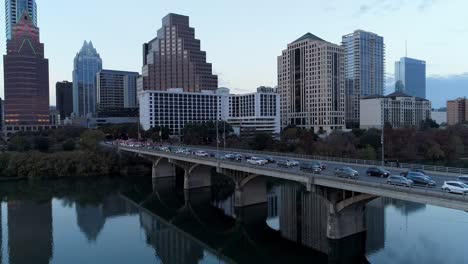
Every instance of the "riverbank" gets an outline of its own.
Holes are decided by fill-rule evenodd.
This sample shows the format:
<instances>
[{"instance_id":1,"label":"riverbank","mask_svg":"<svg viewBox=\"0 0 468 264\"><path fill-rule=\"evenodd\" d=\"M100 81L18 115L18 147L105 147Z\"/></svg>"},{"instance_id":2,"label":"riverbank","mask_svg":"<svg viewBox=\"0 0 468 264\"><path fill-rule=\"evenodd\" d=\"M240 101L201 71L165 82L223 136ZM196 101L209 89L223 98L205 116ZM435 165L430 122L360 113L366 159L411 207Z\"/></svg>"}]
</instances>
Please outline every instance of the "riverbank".
<instances>
[{"instance_id":1,"label":"riverbank","mask_svg":"<svg viewBox=\"0 0 468 264\"><path fill-rule=\"evenodd\" d=\"M76 150L72 151L65 151L46 153L36 151L18 152L5 152L0 154L0 180L20 180L24 179L74 177L123 176L139 174L145 175L150 173L150 169L140 160L136 160L136 158L127 156L123 157L112 151L100 150Z\"/></svg>"}]
</instances>

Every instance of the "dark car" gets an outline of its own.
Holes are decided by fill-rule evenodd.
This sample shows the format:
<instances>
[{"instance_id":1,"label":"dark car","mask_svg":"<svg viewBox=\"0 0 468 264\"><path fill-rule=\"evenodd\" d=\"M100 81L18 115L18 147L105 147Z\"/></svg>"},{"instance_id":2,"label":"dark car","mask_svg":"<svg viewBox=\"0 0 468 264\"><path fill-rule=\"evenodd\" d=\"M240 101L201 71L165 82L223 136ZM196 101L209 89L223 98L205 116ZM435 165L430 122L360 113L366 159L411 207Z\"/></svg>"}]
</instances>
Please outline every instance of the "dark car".
<instances>
[{"instance_id":1,"label":"dark car","mask_svg":"<svg viewBox=\"0 0 468 264\"><path fill-rule=\"evenodd\" d=\"M405 172L400 173L400 175L405 177L409 174L407 173L413 172L422 173L420 174L427 175L427 174L424 170L420 169L411 169L413 170L409 170Z\"/></svg>"},{"instance_id":2,"label":"dark car","mask_svg":"<svg viewBox=\"0 0 468 264\"><path fill-rule=\"evenodd\" d=\"M392 185L400 185L410 187L413 185L413 181L402 176L396 175L392 175L387 178L386 183Z\"/></svg>"},{"instance_id":3,"label":"dark car","mask_svg":"<svg viewBox=\"0 0 468 264\"><path fill-rule=\"evenodd\" d=\"M269 162L267 163L275 163L276 161L271 157L265 157L263 158Z\"/></svg>"},{"instance_id":4,"label":"dark car","mask_svg":"<svg viewBox=\"0 0 468 264\"><path fill-rule=\"evenodd\" d=\"M318 164L314 163L301 163L300 166L300 170L303 171L307 172L311 172L315 174L320 174L322 169L321 168Z\"/></svg>"},{"instance_id":5,"label":"dark car","mask_svg":"<svg viewBox=\"0 0 468 264\"><path fill-rule=\"evenodd\" d=\"M349 167L343 167L341 168L337 168L334 173L335 175L336 176L344 178L358 179L359 177L359 173L355 170Z\"/></svg>"},{"instance_id":6,"label":"dark car","mask_svg":"<svg viewBox=\"0 0 468 264\"><path fill-rule=\"evenodd\" d=\"M459 181L464 183L467 184L468 184L468 176L465 175L463 176L458 177L458 179Z\"/></svg>"},{"instance_id":7,"label":"dark car","mask_svg":"<svg viewBox=\"0 0 468 264\"><path fill-rule=\"evenodd\" d=\"M409 172L406 176L407 179L412 180L415 185L419 185L429 187L435 187L436 185L435 181L433 181L430 177L419 172Z\"/></svg>"},{"instance_id":8,"label":"dark car","mask_svg":"<svg viewBox=\"0 0 468 264\"><path fill-rule=\"evenodd\" d=\"M227 154L226 156L225 154L225 159L233 161L242 161L242 156L238 154Z\"/></svg>"},{"instance_id":9,"label":"dark car","mask_svg":"<svg viewBox=\"0 0 468 264\"><path fill-rule=\"evenodd\" d=\"M390 172L380 168L376 167L372 167L367 169L366 173L368 176L372 176L381 177L381 178L390 176Z\"/></svg>"},{"instance_id":10,"label":"dark car","mask_svg":"<svg viewBox=\"0 0 468 264\"><path fill-rule=\"evenodd\" d=\"M322 170L326 170L327 169L327 165L322 162L318 161L314 163L316 163L318 164L318 165L321 169Z\"/></svg>"}]
</instances>

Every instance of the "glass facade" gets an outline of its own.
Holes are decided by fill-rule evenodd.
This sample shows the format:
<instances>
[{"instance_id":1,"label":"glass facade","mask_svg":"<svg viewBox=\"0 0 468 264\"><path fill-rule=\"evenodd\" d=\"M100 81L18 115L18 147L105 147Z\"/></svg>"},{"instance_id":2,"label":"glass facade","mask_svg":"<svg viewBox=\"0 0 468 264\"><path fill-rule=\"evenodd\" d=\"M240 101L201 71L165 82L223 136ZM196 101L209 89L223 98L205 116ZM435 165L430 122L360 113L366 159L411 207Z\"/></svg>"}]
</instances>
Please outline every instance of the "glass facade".
<instances>
[{"instance_id":1,"label":"glass facade","mask_svg":"<svg viewBox=\"0 0 468 264\"><path fill-rule=\"evenodd\" d=\"M404 57L399 61L395 63L395 70L396 92L402 92L408 95L426 99L426 62L421 60Z\"/></svg>"},{"instance_id":2,"label":"glass facade","mask_svg":"<svg viewBox=\"0 0 468 264\"><path fill-rule=\"evenodd\" d=\"M383 95L385 84L385 51L384 38L374 33L358 30L353 33L342 37L342 44L345 49L346 98L346 122L348 127L359 127L360 107L360 98L372 95Z\"/></svg>"},{"instance_id":3,"label":"glass facade","mask_svg":"<svg viewBox=\"0 0 468 264\"><path fill-rule=\"evenodd\" d=\"M83 46L79 53L76 56L74 60L73 81L73 103L75 115L80 116L94 115L96 113L97 97L97 73L102 70L102 61L99 54L93 46L92 42L87 42L85 41Z\"/></svg>"},{"instance_id":4,"label":"glass facade","mask_svg":"<svg viewBox=\"0 0 468 264\"><path fill-rule=\"evenodd\" d=\"M35 0L5 0L5 16L6 22L5 20L6 30L6 40L10 40L12 37L13 26L19 21L24 11L28 11L29 14L35 26L37 26L37 6Z\"/></svg>"}]
</instances>

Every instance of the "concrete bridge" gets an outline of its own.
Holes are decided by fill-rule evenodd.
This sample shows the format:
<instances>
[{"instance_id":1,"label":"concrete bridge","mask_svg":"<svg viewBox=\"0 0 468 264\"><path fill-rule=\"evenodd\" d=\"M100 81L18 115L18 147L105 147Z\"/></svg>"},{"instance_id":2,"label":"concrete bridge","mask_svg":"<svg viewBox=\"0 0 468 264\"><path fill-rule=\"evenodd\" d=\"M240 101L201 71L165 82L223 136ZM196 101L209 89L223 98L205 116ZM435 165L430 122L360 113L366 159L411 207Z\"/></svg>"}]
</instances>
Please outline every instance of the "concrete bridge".
<instances>
[{"instance_id":1,"label":"concrete bridge","mask_svg":"<svg viewBox=\"0 0 468 264\"><path fill-rule=\"evenodd\" d=\"M365 231L364 213L356 214L359 210L363 212L366 203L378 197L384 197L468 211L468 197L464 196L445 193L439 189L413 188L389 186L381 178L362 177L358 180L344 179L325 174L311 174L289 169L270 166L258 166L250 165L243 161L239 162L167 152L131 147L119 147L119 151L134 154L153 162L152 178L175 177L176 167L184 172L184 189L189 190L211 186L211 171L215 169L219 173L226 175L232 180L235 186L235 206L239 208L267 202L267 193L266 178L269 177L296 182L303 185L307 191L320 198L320 210L327 222L327 237L331 239L341 239Z\"/></svg>"}]
</instances>

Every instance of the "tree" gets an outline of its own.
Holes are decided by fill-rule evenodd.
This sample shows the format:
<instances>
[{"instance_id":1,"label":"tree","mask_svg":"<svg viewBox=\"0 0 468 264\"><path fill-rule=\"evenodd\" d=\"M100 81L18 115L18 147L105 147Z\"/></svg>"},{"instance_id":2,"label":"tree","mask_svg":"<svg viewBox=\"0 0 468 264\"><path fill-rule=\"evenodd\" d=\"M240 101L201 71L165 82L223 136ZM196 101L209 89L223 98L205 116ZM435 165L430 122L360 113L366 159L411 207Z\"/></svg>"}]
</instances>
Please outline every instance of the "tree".
<instances>
[{"instance_id":1,"label":"tree","mask_svg":"<svg viewBox=\"0 0 468 264\"><path fill-rule=\"evenodd\" d=\"M14 135L10 140L8 144L8 150L11 151L18 151L20 152L27 151L31 149L31 144L24 136L18 135Z\"/></svg>"},{"instance_id":2,"label":"tree","mask_svg":"<svg viewBox=\"0 0 468 264\"><path fill-rule=\"evenodd\" d=\"M39 151L44 152L48 151L50 147L50 143L48 138L46 137L40 136L36 136L34 139L34 148Z\"/></svg>"},{"instance_id":3,"label":"tree","mask_svg":"<svg viewBox=\"0 0 468 264\"><path fill-rule=\"evenodd\" d=\"M252 149L261 151L266 149L273 144L274 141L271 135L269 134L264 133L260 133L260 134L255 135L252 139L249 144L250 145Z\"/></svg>"},{"instance_id":4,"label":"tree","mask_svg":"<svg viewBox=\"0 0 468 264\"><path fill-rule=\"evenodd\" d=\"M98 130L88 130L82 134L80 140L80 144L83 149L92 150L97 150L99 147L100 142L105 139L105 135L102 131Z\"/></svg>"},{"instance_id":5,"label":"tree","mask_svg":"<svg viewBox=\"0 0 468 264\"><path fill-rule=\"evenodd\" d=\"M62 144L62 149L65 151L71 151L75 150L75 142L71 139L70 139L66 141Z\"/></svg>"},{"instance_id":6,"label":"tree","mask_svg":"<svg viewBox=\"0 0 468 264\"><path fill-rule=\"evenodd\" d=\"M420 129L423 130L427 130L433 128L439 128L440 126L433 120L429 118L428 119L421 121Z\"/></svg>"}]
</instances>

